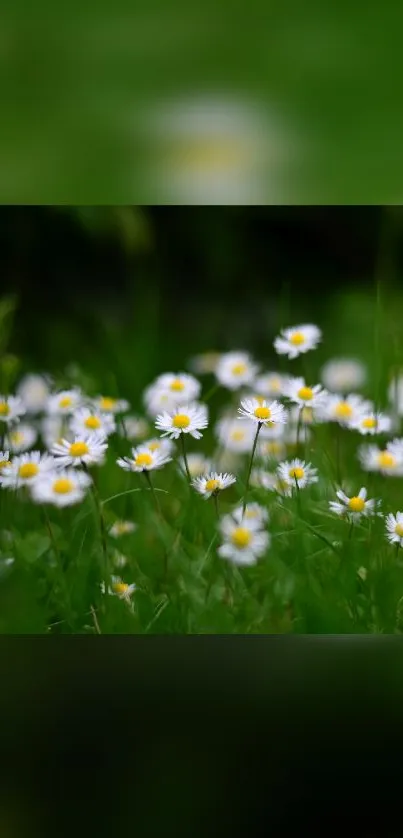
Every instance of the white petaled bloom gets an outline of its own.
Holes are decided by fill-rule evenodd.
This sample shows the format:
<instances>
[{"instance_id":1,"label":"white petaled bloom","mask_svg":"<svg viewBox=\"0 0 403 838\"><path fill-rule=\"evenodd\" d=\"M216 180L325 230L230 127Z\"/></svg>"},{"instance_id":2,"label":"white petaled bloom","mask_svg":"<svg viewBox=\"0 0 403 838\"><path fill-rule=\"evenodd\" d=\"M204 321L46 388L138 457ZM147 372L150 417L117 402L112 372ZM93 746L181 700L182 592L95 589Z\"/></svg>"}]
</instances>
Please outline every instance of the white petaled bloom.
<instances>
[{"instance_id":1,"label":"white petaled bloom","mask_svg":"<svg viewBox=\"0 0 403 838\"><path fill-rule=\"evenodd\" d=\"M317 469L297 458L293 459L293 460L280 463L277 470L280 480L285 482L292 488L298 487L298 489L302 489L309 485L318 482Z\"/></svg>"},{"instance_id":2,"label":"white petaled bloom","mask_svg":"<svg viewBox=\"0 0 403 838\"><path fill-rule=\"evenodd\" d=\"M96 410L102 413L114 414L118 414L126 412L131 407L128 401L123 399L119 399L107 396L99 396L93 400L93 404Z\"/></svg>"},{"instance_id":3,"label":"white petaled bloom","mask_svg":"<svg viewBox=\"0 0 403 838\"><path fill-rule=\"evenodd\" d=\"M290 426L296 426L301 423L304 426L308 426L321 420L321 413L309 406L306 406L301 408L295 405L291 409L289 419Z\"/></svg>"},{"instance_id":4,"label":"white petaled bloom","mask_svg":"<svg viewBox=\"0 0 403 838\"><path fill-rule=\"evenodd\" d=\"M210 351L210 352L201 353L189 359L188 367L194 374L205 374L214 373L218 362L221 356L219 352Z\"/></svg>"},{"instance_id":5,"label":"white petaled bloom","mask_svg":"<svg viewBox=\"0 0 403 838\"><path fill-rule=\"evenodd\" d=\"M38 432L34 426L21 422L13 429L9 431L5 440L5 443L13 453L20 453L29 450L35 443L38 436Z\"/></svg>"},{"instance_id":6,"label":"white petaled bloom","mask_svg":"<svg viewBox=\"0 0 403 838\"><path fill-rule=\"evenodd\" d=\"M61 416L69 416L77 410L82 403L83 399L82 393L77 389L70 390L64 390L50 395L47 404L47 413L52 416L56 415Z\"/></svg>"},{"instance_id":7,"label":"white petaled bloom","mask_svg":"<svg viewBox=\"0 0 403 838\"><path fill-rule=\"evenodd\" d=\"M253 387L260 396L267 398L279 398L279 396L283 395L283 390L285 377L279 373L275 372L267 372L256 377L253 383Z\"/></svg>"},{"instance_id":8,"label":"white petaled bloom","mask_svg":"<svg viewBox=\"0 0 403 838\"><path fill-rule=\"evenodd\" d=\"M176 404L180 403L196 401L200 395L201 385L199 381L193 376L187 373L181 372L177 373L165 373L159 376L154 383L156 390L160 389L163 392L167 392Z\"/></svg>"},{"instance_id":9,"label":"white petaled bloom","mask_svg":"<svg viewBox=\"0 0 403 838\"><path fill-rule=\"evenodd\" d=\"M327 392L323 389L321 385L308 386L303 377L293 377L285 380L283 390L284 394L295 404L302 408L307 408L314 410L321 406L324 402L327 396Z\"/></svg>"},{"instance_id":10,"label":"white petaled bloom","mask_svg":"<svg viewBox=\"0 0 403 838\"><path fill-rule=\"evenodd\" d=\"M28 414L37 414L46 409L47 404L50 391L50 379L46 376L34 374L27 374L20 382L17 388L17 395L21 398Z\"/></svg>"},{"instance_id":11,"label":"white petaled bloom","mask_svg":"<svg viewBox=\"0 0 403 838\"><path fill-rule=\"evenodd\" d=\"M148 416L154 419L163 411L171 411L175 409L177 402L172 393L162 389L154 383L145 389L143 396L143 400Z\"/></svg>"},{"instance_id":12,"label":"white petaled bloom","mask_svg":"<svg viewBox=\"0 0 403 838\"><path fill-rule=\"evenodd\" d=\"M187 461L189 472L192 478L197 477L208 472L211 468L211 461L201 454L193 453L189 453L187 456ZM185 471L185 463L182 457L178 461L182 471Z\"/></svg>"},{"instance_id":13,"label":"white petaled bloom","mask_svg":"<svg viewBox=\"0 0 403 838\"><path fill-rule=\"evenodd\" d=\"M129 441L140 440L144 439L149 433L149 424L144 418L130 415L132 416L127 416L122 419L121 424L123 427L123 434Z\"/></svg>"},{"instance_id":14,"label":"white petaled bloom","mask_svg":"<svg viewBox=\"0 0 403 838\"><path fill-rule=\"evenodd\" d=\"M171 461L171 457L159 451L152 452L144 446L140 446L132 449L132 456L130 457L119 458L116 462L121 468L127 471L138 472L149 471L161 468L166 464Z\"/></svg>"},{"instance_id":15,"label":"white petaled bloom","mask_svg":"<svg viewBox=\"0 0 403 838\"><path fill-rule=\"evenodd\" d=\"M107 446L106 438L102 434L94 433L81 436L76 436L73 442L63 439L61 443L57 443L52 447L51 452L55 457L55 467L61 467L72 466L76 467L83 466L101 465L104 463Z\"/></svg>"},{"instance_id":16,"label":"white petaled bloom","mask_svg":"<svg viewBox=\"0 0 403 838\"><path fill-rule=\"evenodd\" d=\"M56 442L61 442L62 438L72 441L74 437L68 426L68 417L64 417L57 415L45 416L41 424L41 435L46 448L51 449Z\"/></svg>"},{"instance_id":17,"label":"white petaled bloom","mask_svg":"<svg viewBox=\"0 0 403 838\"><path fill-rule=\"evenodd\" d=\"M352 430L356 430L363 435L375 435L390 432L392 425L392 421L390 417L384 414L369 411L362 414L362 416L351 422L349 426Z\"/></svg>"},{"instance_id":18,"label":"white petaled bloom","mask_svg":"<svg viewBox=\"0 0 403 838\"><path fill-rule=\"evenodd\" d=\"M218 383L226 388L234 391L240 388L251 384L255 378L258 371L258 367L253 361L249 353L242 351L234 351L222 354L216 366L215 373Z\"/></svg>"},{"instance_id":19,"label":"white petaled bloom","mask_svg":"<svg viewBox=\"0 0 403 838\"><path fill-rule=\"evenodd\" d=\"M356 359L342 358L333 358L323 366L320 373L320 378L326 388L333 392L347 393L352 390L361 388L365 383L367 378L367 370L363 363Z\"/></svg>"},{"instance_id":20,"label":"white petaled bloom","mask_svg":"<svg viewBox=\"0 0 403 838\"><path fill-rule=\"evenodd\" d=\"M123 535L129 534L133 532L137 529L137 525L133 521L118 520L117 519L109 530L109 534L114 538L117 538Z\"/></svg>"},{"instance_id":21,"label":"white petaled bloom","mask_svg":"<svg viewBox=\"0 0 403 838\"><path fill-rule=\"evenodd\" d=\"M398 544L401 547L403 547L403 513L399 511L394 515L391 513L387 515L385 519L386 531L386 537L389 542Z\"/></svg>"},{"instance_id":22,"label":"white petaled bloom","mask_svg":"<svg viewBox=\"0 0 403 838\"><path fill-rule=\"evenodd\" d=\"M280 495L288 497L291 497L292 493L292 487L288 481L281 479L277 472L272 472L262 469L252 469L250 480L251 485L257 488L261 488L275 492Z\"/></svg>"},{"instance_id":23,"label":"white petaled bloom","mask_svg":"<svg viewBox=\"0 0 403 838\"><path fill-rule=\"evenodd\" d=\"M247 504L244 512L242 504L232 511L232 516L236 523L240 525L245 521L250 529L261 529L268 522L269 516L268 510L264 507L257 503Z\"/></svg>"},{"instance_id":24,"label":"white petaled bloom","mask_svg":"<svg viewBox=\"0 0 403 838\"><path fill-rule=\"evenodd\" d=\"M10 467L12 464L10 460L10 453L8 450L2 451L0 449L0 479L4 469Z\"/></svg>"},{"instance_id":25,"label":"white petaled bloom","mask_svg":"<svg viewBox=\"0 0 403 838\"><path fill-rule=\"evenodd\" d=\"M121 569L127 565L128 563L128 559L125 555L118 551L115 551L112 559L114 567Z\"/></svg>"},{"instance_id":26,"label":"white petaled bloom","mask_svg":"<svg viewBox=\"0 0 403 838\"><path fill-rule=\"evenodd\" d=\"M278 423L286 424L287 420L287 413L282 405L278 401L269 402L263 399L250 398L241 400L241 407L237 409L241 416L245 417L252 420L256 423L265 426L272 426Z\"/></svg>"},{"instance_id":27,"label":"white petaled bloom","mask_svg":"<svg viewBox=\"0 0 403 838\"><path fill-rule=\"evenodd\" d=\"M202 435L200 431L205 429L208 425L208 412L206 406L194 403L192 404L178 406L174 411L166 412L157 416L155 425L158 430L163 431L162 436L168 436L173 439L178 439L181 434L189 434L196 439L200 439Z\"/></svg>"},{"instance_id":28,"label":"white petaled bloom","mask_svg":"<svg viewBox=\"0 0 403 838\"><path fill-rule=\"evenodd\" d=\"M373 409L373 404L369 401L356 394L350 394L346 396L339 394L328 394L319 410L320 417L322 421L334 421L344 426L349 427L357 420L361 417L364 412L371 412Z\"/></svg>"},{"instance_id":29,"label":"white petaled bloom","mask_svg":"<svg viewBox=\"0 0 403 838\"><path fill-rule=\"evenodd\" d=\"M359 521L361 517L368 517L375 514L377 505L374 499L367 500L367 491L365 487L362 487L357 495L349 497L341 490L337 491L336 494L340 502L330 501L329 506L332 512L353 522Z\"/></svg>"},{"instance_id":30,"label":"white petaled bloom","mask_svg":"<svg viewBox=\"0 0 403 838\"><path fill-rule=\"evenodd\" d=\"M399 476L403 475L403 458L398 449L390 450L388 443L385 449L381 449L375 445L364 445L359 447L358 451L358 455L362 468L367 471L379 472L384 475L389 476Z\"/></svg>"},{"instance_id":31,"label":"white petaled bloom","mask_svg":"<svg viewBox=\"0 0 403 838\"><path fill-rule=\"evenodd\" d=\"M164 438L153 438L143 442L141 446L153 453L157 451L162 454L169 455L172 453L174 447L172 441L168 439Z\"/></svg>"},{"instance_id":32,"label":"white petaled bloom","mask_svg":"<svg viewBox=\"0 0 403 838\"><path fill-rule=\"evenodd\" d=\"M111 584L108 588L108 594L116 596L120 599L124 600L129 603L131 602L131 599L137 587L134 583L128 584L123 582L121 578L117 576L111 576ZM101 589L104 594L105 592L105 584L101 582Z\"/></svg>"},{"instance_id":33,"label":"white petaled bloom","mask_svg":"<svg viewBox=\"0 0 403 838\"><path fill-rule=\"evenodd\" d=\"M193 488L207 499L214 495L216 495L220 492L236 482L236 478L233 474L227 473L223 473L211 472L211 473L201 477L195 478L192 482Z\"/></svg>"},{"instance_id":34,"label":"white petaled bloom","mask_svg":"<svg viewBox=\"0 0 403 838\"><path fill-rule=\"evenodd\" d=\"M263 439L258 443L257 450L257 455L263 459L269 459L279 461L286 456L286 445L283 439Z\"/></svg>"},{"instance_id":35,"label":"white petaled bloom","mask_svg":"<svg viewBox=\"0 0 403 838\"><path fill-rule=\"evenodd\" d=\"M1 471L0 482L4 488L16 489L24 486L28 486L32 485L54 468L54 458L47 454L42 454L38 451L32 451L20 455L13 458L10 466L5 466Z\"/></svg>"},{"instance_id":36,"label":"white petaled bloom","mask_svg":"<svg viewBox=\"0 0 403 838\"><path fill-rule=\"evenodd\" d=\"M219 547L217 552L220 557L240 566L254 565L257 561L268 549L270 542L270 538L269 533L250 524L250 521L242 520L241 524L234 520L232 515L226 515L221 519L220 526L220 530L224 543Z\"/></svg>"},{"instance_id":37,"label":"white petaled bloom","mask_svg":"<svg viewBox=\"0 0 403 838\"><path fill-rule=\"evenodd\" d=\"M279 354L287 355L289 359L294 359L302 353L315 349L322 337L321 331L316 325L310 324L304 324L293 327L282 329L279 336L276 337L273 344L275 351Z\"/></svg>"},{"instance_id":38,"label":"white petaled bloom","mask_svg":"<svg viewBox=\"0 0 403 838\"><path fill-rule=\"evenodd\" d=\"M40 504L51 504L61 508L76 504L80 502L84 499L86 492L92 481L89 475L82 471L72 468L64 469L53 469L41 475L39 479L32 484L31 495L33 501Z\"/></svg>"},{"instance_id":39,"label":"white petaled bloom","mask_svg":"<svg viewBox=\"0 0 403 838\"><path fill-rule=\"evenodd\" d=\"M70 428L73 433L79 436L94 432L98 432L106 437L112 434L116 429L116 424L113 415L104 413L85 407L78 409L72 418L70 424Z\"/></svg>"},{"instance_id":40,"label":"white petaled bloom","mask_svg":"<svg viewBox=\"0 0 403 838\"><path fill-rule=\"evenodd\" d=\"M26 414L26 409L22 400L19 396L12 396L0 395L0 428L2 423L10 424L19 421L21 415Z\"/></svg>"},{"instance_id":41,"label":"white petaled bloom","mask_svg":"<svg viewBox=\"0 0 403 838\"><path fill-rule=\"evenodd\" d=\"M268 424L261 427L259 440L265 440L271 441L283 439L284 441L288 427L288 423L291 417L291 412L285 408L284 413L285 422L277 424Z\"/></svg>"},{"instance_id":42,"label":"white petaled bloom","mask_svg":"<svg viewBox=\"0 0 403 838\"><path fill-rule=\"evenodd\" d=\"M254 430L249 420L241 420L238 416L233 419L229 418L223 418L216 423L215 429L216 435L219 441L224 448L232 452L241 454L248 452L252 449L254 436Z\"/></svg>"}]
</instances>

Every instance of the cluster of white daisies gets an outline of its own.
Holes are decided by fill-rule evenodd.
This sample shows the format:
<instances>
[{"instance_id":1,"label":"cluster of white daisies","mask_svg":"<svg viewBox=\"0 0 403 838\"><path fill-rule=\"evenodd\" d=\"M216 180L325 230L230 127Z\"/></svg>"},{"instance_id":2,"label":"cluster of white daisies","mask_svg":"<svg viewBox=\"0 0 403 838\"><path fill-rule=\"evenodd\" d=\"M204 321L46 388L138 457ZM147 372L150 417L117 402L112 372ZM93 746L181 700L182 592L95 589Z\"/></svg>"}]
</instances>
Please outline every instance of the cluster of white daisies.
<instances>
[{"instance_id":1,"label":"cluster of white daisies","mask_svg":"<svg viewBox=\"0 0 403 838\"><path fill-rule=\"evenodd\" d=\"M390 410L384 413L373 403L356 392L366 381L366 368L357 360L333 359L321 371L321 383L312 383L303 378L262 371L246 351L219 353L206 353L192 359L191 372L167 373L159 376L142 394L147 418L131 415L128 401L107 396L89 397L76 388L54 392L48 376L28 375L20 383L14 396L0 396L0 433L4 443L0 452L0 484L5 489L24 489L34 502L62 507L81 502L92 483L91 468L104 464L110 435L117 434L137 444L128 455L117 459L117 465L126 471L144 474L152 488L150 472L163 468L174 459L193 489L206 499L214 498L222 542L218 549L219 556L239 565L251 565L264 555L270 544L267 509L256 503L246 503L250 486L277 492L282 496L290 496L318 481L317 469L297 456L287 460L287 454L309 438L312 428L319 423L332 422L358 434L372 436L395 434L399 415L403 415L403 379L392 381L388 392ZM200 402L202 386L197 376L213 372L216 386L232 392L232 406L219 417L214 426L217 447L212 459L186 448L189 439L200 440L209 424L208 396ZM403 439L395 438L382 445L359 445L358 456L363 469L389 475L403 475ZM293 359L317 346L322 336L319 328L310 323L283 330L273 343L276 352ZM366 488L349 498L341 489L337 492L338 501L330 501L330 510L354 523L362 517L379 514L379 502L367 498ZM219 516L218 501L219 494L237 481L234 474L241 455L247 455L249 461L242 502L229 514ZM388 540L403 547L403 512L385 517ZM116 537L135 530L134 522L116 521L109 534ZM112 592L125 598L133 589L114 576ZM151 421L160 436L150 434ZM41 437L43 450L35 447ZM174 457L176 444L179 448L178 456Z\"/></svg>"}]
</instances>

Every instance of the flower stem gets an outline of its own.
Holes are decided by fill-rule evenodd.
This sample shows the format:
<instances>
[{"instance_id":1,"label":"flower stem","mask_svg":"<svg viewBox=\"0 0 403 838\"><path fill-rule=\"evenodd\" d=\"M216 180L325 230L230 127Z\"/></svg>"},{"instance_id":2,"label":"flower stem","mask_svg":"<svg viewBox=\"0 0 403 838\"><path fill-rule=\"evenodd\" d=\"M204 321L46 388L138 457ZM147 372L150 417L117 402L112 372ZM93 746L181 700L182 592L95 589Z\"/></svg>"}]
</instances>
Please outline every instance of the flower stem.
<instances>
[{"instance_id":1,"label":"flower stem","mask_svg":"<svg viewBox=\"0 0 403 838\"><path fill-rule=\"evenodd\" d=\"M245 491L243 503L243 509L242 516L244 516L246 508L248 491L253 462L257 444L259 433L263 424L259 421L257 429L254 440L253 445L248 471L245 487Z\"/></svg>"},{"instance_id":2,"label":"flower stem","mask_svg":"<svg viewBox=\"0 0 403 838\"><path fill-rule=\"evenodd\" d=\"M186 473L189 483L191 483L192 478L189 470L186 452L186 449L184 435L185 434L181 433L180 436L182 451L183 457Z\"/></svg>"},{"instance_id":3,"label":"flower stem","mask_svg":"<svg viewBox=\"0 0 403 838\"><path fill-rule=\"evenodd\" d=\"M107 548L106 529L102 506L97 488L94 481L91 485L92 493L99 521L100 536L104 562L105 584L105 591L107 594L110 572Z\"/></svg>"},{"instance_id":4,"label":"flower stem","mask_svg":"<svg viewBox=\"0 0 403 838\"><path fill-rule=\"evenodd\" d=\"M160 516L162 515L160 503L154 488L149 471L144 469L143 473L150 490L151 491L156 508L157 512Z\"/></svg>"},{"instance_id":5,"label":"flower stem","mask_svg":"<svg viewBox=\"0 0 403 838\"><path fill-rule=\"evenodd\" d=\"M210 389L204 397L203 401L206 402L217 392L220 386L218 383L215 383Z\"/></svg>"},{"instance_id":6,"label":"flower stem","mask_svg":"<svg viewBox=\"0 0 403 838\"><path fill-rule=\"evenodd\" d=\"M217 519L219 520L220 517L219 512L218 493L214 493L213 495L215 511Z\"/></svg>"}]
</instances>

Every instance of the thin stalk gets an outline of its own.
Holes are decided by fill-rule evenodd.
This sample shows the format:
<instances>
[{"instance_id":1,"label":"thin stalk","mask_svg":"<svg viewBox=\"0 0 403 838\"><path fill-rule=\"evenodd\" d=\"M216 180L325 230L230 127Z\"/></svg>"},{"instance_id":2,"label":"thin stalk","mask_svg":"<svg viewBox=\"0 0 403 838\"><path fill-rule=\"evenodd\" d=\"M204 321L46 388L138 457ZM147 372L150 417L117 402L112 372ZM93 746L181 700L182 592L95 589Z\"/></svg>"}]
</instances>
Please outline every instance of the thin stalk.
<instances>
[{"instance_id":1,"label":"thin stalk","mask_svg":"<svg viewBox=\"0 0 403 838\"><path fill-rule=\"evenodd\" d=\"M185 467L186 473L189 483L191 483L192 478L189 470L186 452L186 449L184 435L185 434L181 433L180 436L182 451L183 458Z\"/></svg>"},{"instance_id":2,"label":"thin stalk","mask_svg":"<svg viewBox=\"0 0 403 838\"><path fill-rule=\"evenodd\" d=\"M150 490L152 494L156 509L158 514L162 517L161 507L159 501L158 497L154 489L150 474L148 470L144 470L143 473Z\"/></svg>"},{"instance_id":3,"label":"thin stalk","mask_svg":"<svg viewBox=\"0 0 403 838\"><path fill-rule=\"evenodd\" d=\"M244 516L246 508L248 491L249 491L249 485L252 468L255 453L259 434L262 426L262 422L259 422L257 428L254 440L247 476L245 487L245 491L243 503L243 508L242 517Z\"/></svg>"},{"instance_id":4,"label":"thin stalk","mask_svg":"<svg viewBox=\"0 0 403 838\"><path fill-rule=\"evenodd\" d=\"M213 495L214 504L216 516L218 520L220 519L219 510L218 494L216 491Z\"/></svg>"},{"instance_id":5,"label":"thin stalk","mask_svg":"<svg viewBox=\"0 0 403 838\"><path fill-rule=\"evenodd\" d=\"M204 402L208 402L213 395L219 390L220 385L216 382L208 391L206 395L203 400Z\"/></svg>"}]
</instances>

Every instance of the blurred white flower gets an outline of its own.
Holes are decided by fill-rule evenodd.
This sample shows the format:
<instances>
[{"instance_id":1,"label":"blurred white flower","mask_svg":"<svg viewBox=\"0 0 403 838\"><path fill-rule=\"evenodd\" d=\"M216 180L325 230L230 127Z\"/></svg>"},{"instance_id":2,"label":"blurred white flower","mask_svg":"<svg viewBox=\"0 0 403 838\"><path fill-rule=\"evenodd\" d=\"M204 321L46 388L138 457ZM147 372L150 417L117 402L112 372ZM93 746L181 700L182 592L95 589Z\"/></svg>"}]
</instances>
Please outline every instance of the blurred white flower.
<instances>
[{"instance_id":1,"label":"blurred white flower","mask_svg":"<svg viewBox=\"0 0 403 838\"><path fill-rule=\"evenodd\" d=\"M367 378L367 371L365 365L361 362L355 359L343 358L342 357L332 359L323 366L320 373L320 378L326 388L333 392L347 393L352 390L361 388L365 383Z\"/></svg>"},{"instance_id":2,"label":"blurred white flower","mask_svg":"<svg viewBox=\"0 0 403 838\"><path fill-rule=\"evenodd\" d=\"M36 414L45 410L50 391L51 379L47 376L32 374L27 374L20 382L17 388L17 394L22 400L26 409L27 413Z\"/></svg>"}]
</instances>

